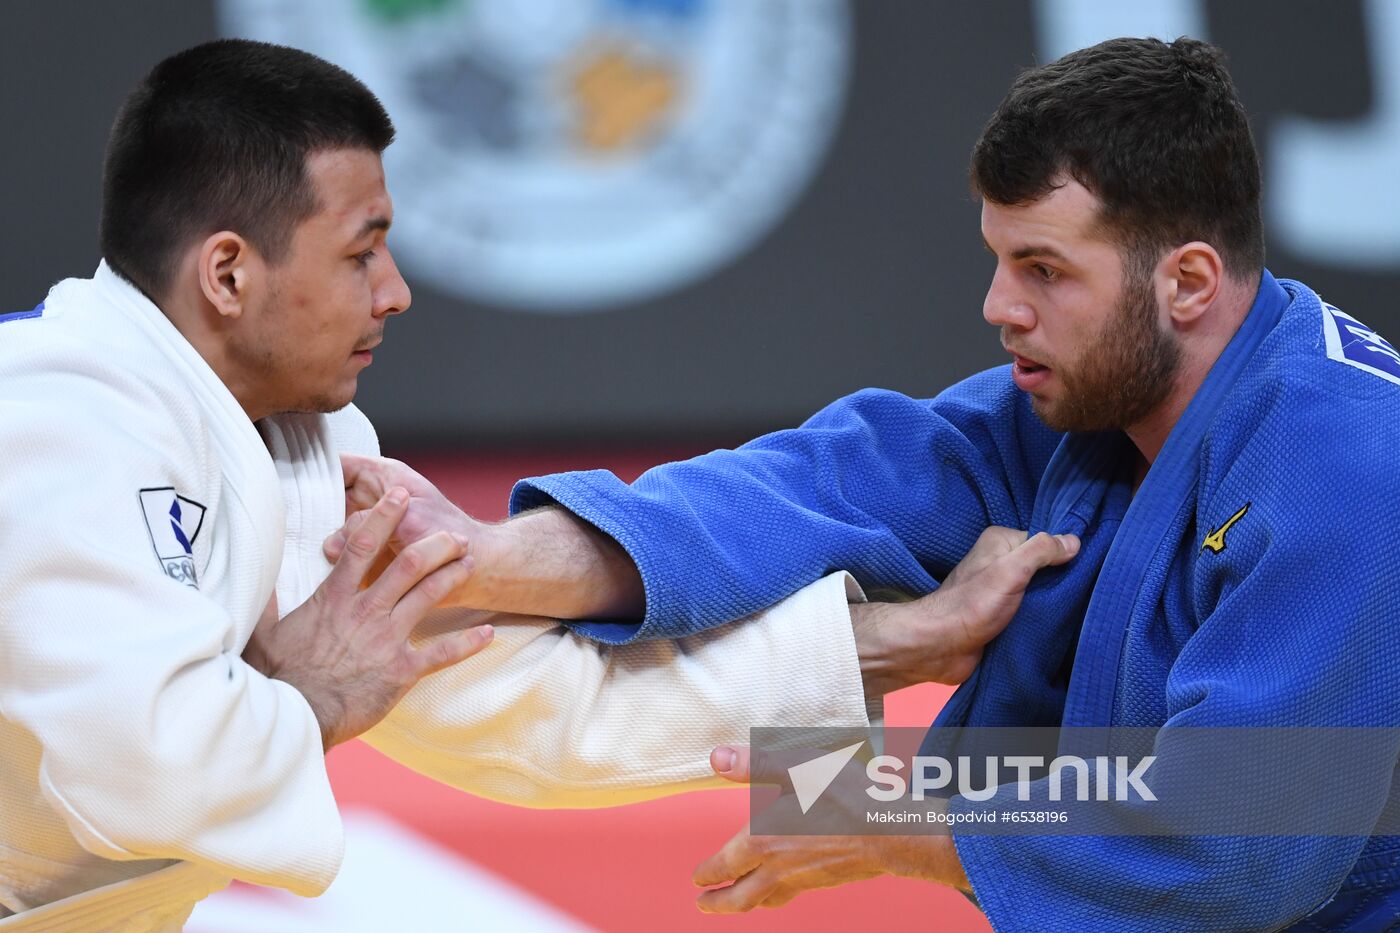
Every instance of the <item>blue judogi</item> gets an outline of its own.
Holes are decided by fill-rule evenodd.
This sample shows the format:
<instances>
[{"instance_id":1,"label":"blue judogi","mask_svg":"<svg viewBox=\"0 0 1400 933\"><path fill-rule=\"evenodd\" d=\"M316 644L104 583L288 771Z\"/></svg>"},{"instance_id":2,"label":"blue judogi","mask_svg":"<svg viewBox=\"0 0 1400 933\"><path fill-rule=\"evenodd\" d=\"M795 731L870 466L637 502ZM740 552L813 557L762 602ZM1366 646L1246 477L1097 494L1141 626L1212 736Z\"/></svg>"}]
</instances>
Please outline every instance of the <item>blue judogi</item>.
<instances>
[{"instance_id":1,"label":"blue judogi","mask_svg":"<svg viewBox=\"0 0 1400 933\"><path fill-rule=\"evenodd\" d=\"M512 511L557 501L616 538L634 557L647 590L643 624L578 623L580 631L609 642L681 634L753 611L833 569L848 569L864 584L926 593L953 567L989 523L1080 535L1083 547L1071 564L1039 573L1015 618L939 716L939 725L1195 727L1250 726L1400 726L1400 469L1400 357L1385 341L1299 284L1265 275L1250 313L1174 429L1135 496L1130 441L1120 433L1057 436L1036 418L1004 367L977 375L928 402L869 390L832 404L800 428L649 472L628 487L602 471L523 481L512 494ZM1298 929L1385 930L1400 922L1400 837L981 836L959 833L957 849L978 897L997 929L1209 930ZM1393 797L1394 749L1357 779L1377 810Z\"/></svg>"}]
</instances>

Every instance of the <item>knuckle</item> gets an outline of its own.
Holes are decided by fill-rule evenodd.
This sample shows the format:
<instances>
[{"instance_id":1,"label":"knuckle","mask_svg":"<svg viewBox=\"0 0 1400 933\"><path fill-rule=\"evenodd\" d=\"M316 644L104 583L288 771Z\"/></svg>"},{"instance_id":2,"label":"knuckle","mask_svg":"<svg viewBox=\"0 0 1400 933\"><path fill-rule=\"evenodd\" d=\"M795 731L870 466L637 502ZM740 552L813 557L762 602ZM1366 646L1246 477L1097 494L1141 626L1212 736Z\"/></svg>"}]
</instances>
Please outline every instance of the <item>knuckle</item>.
<instances>
[{"instance_id":1,"label":"knuckle","mask_svg":"<svg viewBox=\"0 0 1400 933\"><path fill-rule=\"evenodd\" d=\"M443 579L444 595L465 583L470 576L470 568L459 560L448 565L441 573Z\"/></svg>"},{"instance_id":2,"label":"knuckle","mask_svg":"<svg viewBox=\"0 0 1400 933\"><path fill-rule=\"evenodd\" d=\"M420 548L409 548L400 553L394 562L399 565L399 570L409 577L416 578L421 576L425 570L426 560Z\"/></svg>"},{"instance_id":3,"label":"knuckle","mask_svg":"<svg viewBox=\"0 0 1400 933\"><path fill-rule=\"evenodd\" d=\"M425 581L426 588L425 592L436 601L444 597L463 583L468 576L467 568L458 561L456 561L441 569Z\"/></svg>"},{"instance_id":4,"label":"knuckle","mask_svg":"<svg viewBox=\"0 0 1400 933\"><path fill-rule=\"evenodd\" d=\"M379 548L379 542L374 534L369 529L361 528L353 532L346 540L345 550L355 557L364 560L372 558L377 552Z\"/></svg>"},{"instance_id":5,"label":"knuckle","mask_svg":"<svg viewBox=\"0 0 1400 933\"><path fill-rule=\"evenodd\" d=\"M360 599L363 614L366 620L385 617L394 609L393 600L387 598L377 589L372 588L363 592Z\"/></svg>"},{"instance_id":6,"label":"knuckle","mask_svg":"<svg viewBox=\"0 0 1400 933\"><path fill-rule=\"evenodd\" d=\"M422 592L431 602L435 603L447 594L451 585L441 572L430 576L420 584Z\"/></svg>"},{"instance_id":7,"label":"knuckle","mask_svg":"<svg viewBox=\"0 0 1400 933\"><path fill-rule=\"evenodd\" d=\"M373 597L366 594L352 602L348 614L350 621L357 626L362 625L370 621L380 613Z\"/></svg>"},{"instance_id":8,"label":"knuckle","mask_svg":"<svg viewBox=\"0 0 1400 933\"><path fill-rule=\"evenodd\" d=\"M430 656L435 665L441 666L452 662L465 653L466 646L454 641L441 641L431 647Z\"/></svg>"},{"instance_id":9,"label":"knuckle","mask_svg":"<svg viewBox=\"0 0 1400 933\"><path fill-rule=\"evenodd\" d=\"M448 666L457 660L457 655L450 643L440 641L429 645L419 650L416 664L412 673L413 679L420 679L432 672Z\"/></svg>"}]
</instances>

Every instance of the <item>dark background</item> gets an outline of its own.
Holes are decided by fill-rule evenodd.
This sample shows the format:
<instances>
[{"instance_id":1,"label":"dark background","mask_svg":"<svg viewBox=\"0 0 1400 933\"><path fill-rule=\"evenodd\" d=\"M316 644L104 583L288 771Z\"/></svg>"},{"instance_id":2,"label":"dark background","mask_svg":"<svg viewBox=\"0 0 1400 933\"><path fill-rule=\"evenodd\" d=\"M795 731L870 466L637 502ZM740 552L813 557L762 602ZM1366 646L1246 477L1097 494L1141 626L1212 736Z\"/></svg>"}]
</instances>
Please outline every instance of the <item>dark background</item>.
<instances>
[{"instance_id":1,"label":"dark background","mask_svg":"<svg viewBox=\"0 0 1400 933\"><path fill-rule=\"evenodd\" d=\"M980 320L983 289L993 265L979 243L977 206L966 192L965 157L983 122L1019 69L1040 59L1034 4L1007 0L986 3L862 0L855 7L852 81L837 135L812 185L780 224L751 251L699 283L641 304L581 315L540 314L469 304L410 278L416 296L412 312L394 321L357 400L375 421L387 445L485 446L731 441L797 422L834 397L871 384L925 396L978 369L1004 361L993 331ZM109 123L126 92L154 62L173 51L219 35L210 0L121 2L6 3L0 13L0 193L5 208L0 253L0 311L33 307L55 280L94 269L102 150ZM1375 20L1383 1L1218 0L1201 4L1210 39L1224 47L1254 124L1269 183L1271 130L1280 119L1302 116L1343 127L1371 116L1382 62L1400 63L1400 49L1377 54ZM1400 331L1400 227L1386 259L1339 266L1270 243L1269 267L1277 274L1301 279L1393 340ZM1400 158L1390 177L1354 180L1353 199L1389 199L1400 217Z\"/></svg>"}]
</instances>

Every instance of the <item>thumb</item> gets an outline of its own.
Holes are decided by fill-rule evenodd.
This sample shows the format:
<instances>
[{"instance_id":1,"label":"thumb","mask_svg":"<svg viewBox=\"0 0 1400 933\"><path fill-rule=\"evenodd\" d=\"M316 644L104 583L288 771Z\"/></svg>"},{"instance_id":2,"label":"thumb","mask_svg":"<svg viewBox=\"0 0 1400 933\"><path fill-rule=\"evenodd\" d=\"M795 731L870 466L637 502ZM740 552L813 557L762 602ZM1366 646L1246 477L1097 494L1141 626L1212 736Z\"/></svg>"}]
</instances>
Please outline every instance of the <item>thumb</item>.
<instances>
[{"instance_id":1,"label":"thumb","mask_svg":"<svg viewBox=\"0 0 1400 933\"><path fill-rule=\"evenodd\" d=\"M1065 564L1079 552L1080 538L1071 534L1052 535L1046 532L1039 532L1014 549L1002 563L1019 589L1024 589L1036 572L1046 567Z\"/></svg>"},{"instance_id":2,"label":"thumb","mask_svg":"<svg viewBox=\"0 0 1400 933\"><path fill-rule=\"evenodd\" d=\"M723 745L715 748L711 753L710 762L712 768L718 776L734 783L743 784L755 783L780 786L789 781L790 766L801 764L811 759L815 752L811 749L790 749L779 751L761 749L755 753L751 747L738 745ZM814 754L822 754L825 750L817 749Z\"/></svg>"},{"instance_id":3,"label":"thumb","mask_svg":"<svg viewBox=\"0 0 1400 933\"><path fill-rule=\"evenodd\" d=\"M1045 560L1040 566L1057 566L1069 562L1079 551L1081 542L1077 536L1072 534L1060 534L1054 535L1044 534L1052 543L1044 544Z\"/></svg>"},{"instance_id":4,"label":"thumb","mask_svg":"<svg viewBox=\"0 0 1400 933\"><path fill-rule=\"evenodd\" d=\"M751 756L749 746L719 746L712 751L710 758L711 766L718 776L735 783L745 784L749 782Z\"/></svg>"},{"instance_id":5,"label":"thumb","mask_svg":"<svg viewBox=\"0 0 1400 933\"><path fill-rule=\"evenodd\" d=\"M387 491L383 478L376 467L378 462L375 458L346 453L341 453L340 458L345 488L347 511L370 508L381 499Z\"/></svg>"}]
</instances>

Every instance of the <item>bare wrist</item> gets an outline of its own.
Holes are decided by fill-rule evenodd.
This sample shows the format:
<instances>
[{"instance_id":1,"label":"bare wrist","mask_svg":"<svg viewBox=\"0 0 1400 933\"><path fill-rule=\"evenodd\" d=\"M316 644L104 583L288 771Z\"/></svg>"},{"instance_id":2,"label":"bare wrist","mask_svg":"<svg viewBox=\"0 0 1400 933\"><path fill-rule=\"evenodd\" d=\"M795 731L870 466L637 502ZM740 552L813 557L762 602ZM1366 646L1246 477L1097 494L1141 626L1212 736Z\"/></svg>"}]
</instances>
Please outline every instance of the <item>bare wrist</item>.
<instances>
[{"instance_id":1,"label":"bare wrist","mask_svg":"<svg viewBox=\"0 0 1400 933\"><path fill-rule=\"evenodd\" d=\"M948 885L966 893L971 893L970 883L961 865L952 835L927 835L923 836L900 836L888 837L890 844L886 852L883 866L889 874Z\"/></svg>"},{"instance_id":2,"label":"bare wrist","mask_svg":"<svg viewBox=\"0 0 1400 933\"><path fill-rule=\"evenodd\" d=\"M645 598L639 573L629 554L614 539L562 507L552 506L521 514L500 524L483 526L473 544L475 571L453 602L473 608L571 619L594 618L640 620L645 610Z\"/></svg>"},{"instance_id":3,"label":"bare wrist","mask_svg":"<svg viewBox=\"0 0 1400 933\"><path fill-rule=\"evenodd\" d=\"M313 690L302 686L287 677L273 677L272 679L280 680L297 690L309 707L316 722L321 739L323 754L344 740L336 736L336 728L339 717L332 714L328 703Z\"/></svg>"},{"instance_id":4,"label":"bare wrist","mask_svg":"<svg viewBox=\"0 0 1400 933\"><path fill-rule=\"evenodd\" d=\"M909 685L905 675L899 649L894 637L895 627L899 625L898 614L901 604L877 603L851 604L850 610L860 670L867 697L877 698Z\"/></svg>"}]
</instances>

